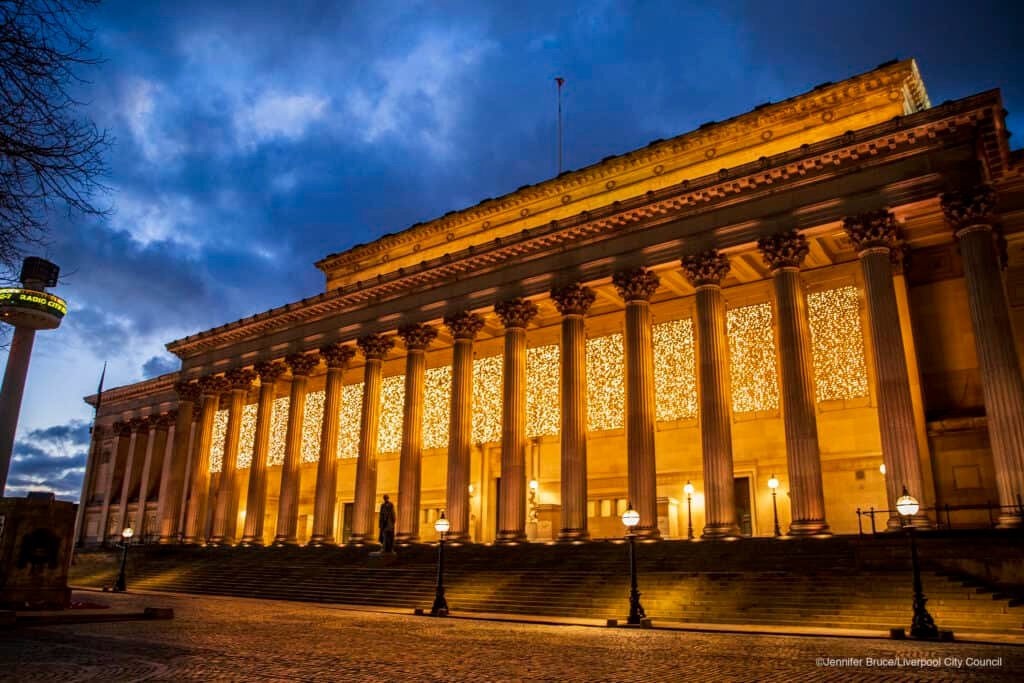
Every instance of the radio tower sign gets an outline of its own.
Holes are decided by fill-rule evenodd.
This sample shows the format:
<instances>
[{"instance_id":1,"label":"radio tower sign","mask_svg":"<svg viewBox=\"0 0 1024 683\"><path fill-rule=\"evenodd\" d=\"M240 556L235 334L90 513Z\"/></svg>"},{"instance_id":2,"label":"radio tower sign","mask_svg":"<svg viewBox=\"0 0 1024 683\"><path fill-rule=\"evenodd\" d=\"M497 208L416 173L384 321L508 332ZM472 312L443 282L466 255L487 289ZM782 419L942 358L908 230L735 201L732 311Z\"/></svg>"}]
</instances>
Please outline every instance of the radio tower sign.
<instances>
[{"instance_id":1,"label":"radio tower sign","mask_svg":"<svg viewBox=\"0 0 1024 683\"><path fill-rule=\"evenodd\" d=\"M18 420L32 348L36 331L58 328L67 310L65 301L44 291L58 283L59 266L41 258L29 257L24 260L20 277L22 288L0 288L0 321L14 327L6 369L0 394L0 496L3 495L11 462Z\"/></svg>"}]
</instances>

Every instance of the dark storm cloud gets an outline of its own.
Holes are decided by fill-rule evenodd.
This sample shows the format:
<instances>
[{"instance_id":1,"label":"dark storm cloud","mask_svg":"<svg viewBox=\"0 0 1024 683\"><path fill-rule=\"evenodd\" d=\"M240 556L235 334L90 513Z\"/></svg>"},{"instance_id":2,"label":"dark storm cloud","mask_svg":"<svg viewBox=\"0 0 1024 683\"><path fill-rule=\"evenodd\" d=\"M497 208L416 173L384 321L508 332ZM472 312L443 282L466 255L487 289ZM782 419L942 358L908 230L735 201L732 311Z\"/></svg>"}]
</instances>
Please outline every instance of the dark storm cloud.
<instances>
[{"instance_id":1,"label":"dark storm cloud","mask_svg":"<svg viewBox=\"0 0 1024 683\"><path fill-rule=\"evenodd\" d=\"M78 497L84 472L90 438L89 425L81 420L73 420L67 423L31 430L16 442L6 490L8 496L22 496L31 491L52 491L60 498L74 500Z\"/></svg>"},{"instance_id":2,"label":"dark storm cloud","mask_svg":"<svg viewBox=\"0 0 1024 683\"><path fill-rule=\"evenodd\" d=\"M167 355L161 356L154 356L148 359L142 366L142 374L144 378L150 378L177 371L180 367L180 362L174 357Z\"/></svg>"}]
</instances>

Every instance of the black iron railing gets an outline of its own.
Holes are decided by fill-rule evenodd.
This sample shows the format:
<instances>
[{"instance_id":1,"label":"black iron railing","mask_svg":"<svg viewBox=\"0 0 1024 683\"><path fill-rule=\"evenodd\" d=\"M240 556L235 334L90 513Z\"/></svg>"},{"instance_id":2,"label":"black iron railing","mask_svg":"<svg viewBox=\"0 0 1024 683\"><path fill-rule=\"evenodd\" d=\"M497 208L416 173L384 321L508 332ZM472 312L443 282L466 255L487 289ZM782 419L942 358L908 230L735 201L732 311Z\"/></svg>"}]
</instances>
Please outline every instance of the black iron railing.
<instances>
[{"instance_id":1,"label":"black iron railing","mask_svg":"<svg viewBox=\"0 0 1024 683\"><path fill-rule=\"evenodd\" d=\"M963 529L984 527L995 528L1003 512L1007 511L1014 515L1024 517L1024 505L1019 494L1016 505L998 505L989 501L984 504L960 505L944 505L929 507L921 507L920 513L930 513L939 529ZM859 535L876 534L886 530L888 519L900 516L897 510L870 507L866 509L856 508ZM977 513L985 510L986 516L971 514L969 519L965 519L965 512Z\"/></svg>"}]
</instances>

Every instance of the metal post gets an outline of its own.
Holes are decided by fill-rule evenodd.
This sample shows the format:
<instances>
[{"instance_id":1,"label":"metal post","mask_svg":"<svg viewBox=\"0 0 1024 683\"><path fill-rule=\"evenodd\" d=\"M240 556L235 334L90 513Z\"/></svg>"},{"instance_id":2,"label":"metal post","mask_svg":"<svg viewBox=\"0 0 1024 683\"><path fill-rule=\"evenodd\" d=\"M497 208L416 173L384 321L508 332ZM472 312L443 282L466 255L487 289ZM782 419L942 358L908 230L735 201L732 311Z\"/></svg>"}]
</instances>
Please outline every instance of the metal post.
<instances>
[{"instance_id":1,"label":"metal post","mask_svg":"<svg viewBox=\"0 0 1024 683\"><path fill-rule=\"evenodd\" d=\"M995 528L996 525L992 515L992 504L990 499L986 503L987 510L991 528Z\"/></svg>"},{"instance_id":2,"label":"metal post","mask_svg":"<svg viewBox=\"0 0 1024 683\"><path fill-rule=\"evenodd\" d=\"M646 617L644 609L640 602L640 592L638 591L637 572L635 549L635 534L629 533L627 536L629 543L629 556L631 581L630 604L630 612L626 624L639 625L642 619Z\"/></svg>"},{"instance_id":3,"label":"metal post","mask_svg":"<svg viewBox=\"0 0 1024 683\"><path fill-rule=\"evenodd\" d=\"M925 605L928 600L924 597L918 561L914 527L908 524L908 534L910 538L914 589L913 618L910 632L911 638L938 639L939 631Z\"/></svg>"},{"instance_id":4,"label":"metal post","mask_svg":"<svg viewBox=\"0 0 1024 683\"><path fill-rule=\"evenodd\" d=\"M875 512L873 507L874 506L870 507L871 530L872 536L877 534L875 522Z\"/></svg>"},{"instance_id":5,"label":"metal post","mask_svg":"<svg viewBox=\"0 0 1024 683\"><path fill-rule=\"evenodd\" d=\"M858 535L863 537L862 513L861 509L858 507L856 511L858 523Z\"/></svg>"},{"instance_id":6,"label":"metal post","mask_svg":"<svg viewBox=\"0 0 1024 683\"><path fill-rule=\"evenodd\" d=\"M442 533L440 538L438 554L437 578L434 602L431 611L431 616L446 616L448 613L448 606L445 595L445 590L443 581L444 563L445 533Z\"/></svg>"},{"instance_id":7,"label":"metal post","mask_svg":"<svg viewBox=\"0 0 1024 683\"><path fill-rule=\"evenodd\" d=\"M122 560L119 574L114 587L114 592L126 592L126 564L129 546L128 539L124 539L121 544L123 548Z\"/></svg>"},{"instance_id":8,"label":"metal post","mask_svg":"<svg viewBox=\"0 0 1024 683\"><path fill-rule=\"evenodd\" d=\"M688 540L693 540L694 537L692 521L692 498L691 494L687 494L687 500L688 534Z\"/></svg>"},{"instance_id":9,"label":"metal post","mask_svg":"<svg viewBox=\"0 0 1024 683\"><path fill-rule=\"evenodd\" d=\"M950 511L950 505L946 502L945 507L947 522L947 529L952 529Z\"/></svg>"},{"instance_id":10,"label":"metal post","mask_svg":"<svg viewBox=\"0 0 1024 683\"><path fill-rule=\"evenodd\" d=\"M777 537L781 536L781 533L779 525L777 509L776 493L775 489L772 489L773 512L774 524L774 536Z\"/></svg>"}]
</instances>

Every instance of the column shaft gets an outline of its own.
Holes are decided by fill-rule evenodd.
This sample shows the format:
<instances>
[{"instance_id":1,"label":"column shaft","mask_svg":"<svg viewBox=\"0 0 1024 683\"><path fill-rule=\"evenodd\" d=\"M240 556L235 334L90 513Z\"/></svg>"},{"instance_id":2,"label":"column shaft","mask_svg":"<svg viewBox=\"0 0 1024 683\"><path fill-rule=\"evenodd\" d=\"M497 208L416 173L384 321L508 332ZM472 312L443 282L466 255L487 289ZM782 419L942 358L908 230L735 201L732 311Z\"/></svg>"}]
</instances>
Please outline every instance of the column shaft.
<instances>
[{"instance_id":1,"label":"column shaft","mask_svg":"<svg viewBox=\"0 0 1024 683\"><path fill-rule=\"evenodd\" d=\"M343 385L342 378L345 370L345 366L329 367L327 371L325 391L324 413L322 422L319 460L318 464L314 510L313 528L310 544L315 546L335 544L334 528L337 482L336 478L339 425Z\"/></svg>"},{"instance_id":2,"label":"column shaft","mask_svg":"<svg viewBox=\"0 0 1024 683\"><path fill-rule=\"evenodd\" d=\"M117 470L128 457L131 432L125 423L114 423L113 430L117 437L106 474L105 489L101 512L99 539L101 543L106 543L109 534L110 520L110 512L115 499L115 493L120 493L120 488L115 486L115 482L119 481L117 477Z\"/></svg>"},{"instance_id":3,"label":"column shaft","mask_svg":"<svg viewBox=\"0 0 1024 683\"><path fill-rule=\"evenodd\" d=\"M174 448L169 467L166 491L166 498L163 502L163 512L160 523L160 544L177 543L181 529L179 523L184 499L187 463L190 455L189 449L190 435L193 419L194 404L199 397L197 384L177 384L176 388L179 397L175 428Z\"/></svg>"},{"instance_id":4,"label":"column shaft","mask_svg":"<svg viewBox=\"0 0 1024 683\"><path fill-rule=\"evenodd\" d=\"M508 327L505 332L503 364L502 415L501 484L498 542L520 542L526 540L525 526L526 518L526 451L528 443L526 433L526 327Z\"/></svg>"},{"instance_id":5,"label":"column shaft","mask_svg":"<svg viewBox=\"0 0 1024 683\"><path fill-rule=\"evenodd\" d=\"M587 442L586 435L587 423L586 338L583 314L568 314L563 317L561 328L561 525L559 540L566 541L585 540L589 535L587 528Z\"/></svg>"},{"instance_id":6,"label":"column shaft","mask_svg":"<svg viewBox=\"0 0 1024 683\"><path fill-rule=\"evenodd\" d=\"M815 395L809 325L805 300L798 267L782 267L773 271L779 338L779 357L781 370L783 411L792 514L790 535L817 535L828 532L826 520L815 405Z\"/></svg>"},{"instance_id":7,"label":"column shaft","mask_svg":"<svg viewBox=\"0 0 1024 683\"><path fill-rule=\"evenodd\" d=\"M367 358L364 370L364 384L358 456L356 466L355 496L353 515L353 525L350 543L355 544L375 543L377 539L374 515L375 510L377 475L377 451L379 431L381 386L382 382L382 358Z\"/></svg>"},{"instance_id":8,"label":"column shaft","mask_svg":"<svg viewBox=\"0 0 1024 683\"><path fill-rule=\"evenodd\" d=\"M266 506L266 489L267 467L276 379L283 373L284 367L277 364L272 374L259 369L261 380L257 409L252 460L249 475L244 532L241 544L245 546L262 546L264 542L264 522Z\"/></svg>"},{"instance_id":9,"label":"column shaft","mask_svg":"<svg viewBox=\"0 0 1024 683\"><path fill-rule=\"evenodd\" d=\"M216 496L211 538L210 543L218 545L233 545L237 523L236 495L235 486L242 416L247 390L244 388L234 387L231 391L227 426L225 435L221 474Z\"/></svg>"},{"instance_id":10,"label":"column shaft","mask_svg":"<svg viewBox=\"0 0 1024 683\"><path fill-rule=\"evenodd\" d=\"M159 429L158 422L161 418L157 417L151 419L138 491L138 497L135 533L136 542L145 542L146 536L150 531L147 527L146 505L149 499L148 495L154 460L154 454L160 452L156 449L163 445L157 443L159 433L166 436L166 431Z\"/></svg>"},{"instance_id":11,"label":"column shaft","mask_svg":"<svg viewBox=\"0 0 1024 683\"><path fill-rule=\"evenodd\" d=\"M649 303L645 300L633 300L626 303L624 352L626 359L626 425L629 497L640 516L640 521L633 531L641 536L658 537L660 533L658 526L654 435L655 431L655 407L652 322Z\"/></svg>"},{"instance_id":12,"label":"column shaft","mask_svg":"<svg viewBox=\"0 0 1024 683\"><path fill-rule=\"evenodd\" d=\"M278 546L291 545L298 545L297 527L300 489L301 485L302 431L305 413L306 391L308 376L304 374L297 374L293 371L290 393L289 415L287 426L284 462L282 466L278 513L274 544Z\"/></svg>"},{"instance_id":13,"label":"column shaft","mask_svg":"<svg viewBox=\"0 0 1024 683\"><path fill-rule=\"evenodd\" d=\"M456 338L454 342L451 390L446 502L451 530L448 536L458 540L469 539L469 527L470 503L468 490L470 475L470 462L472 443L472 397L473 375L472 338Z\"/></svg>"},{"instance_id":14,"label":"column shaft","mask_svg":"<svg viewBox=\"0 0 1024 683\"><path fill-rule=\"evenodd\" d=\"M207 503L210 479L209 460L214 419L219 406L219 391L215 393L204 393L197 433L192 465L190 493L187 509L184 543L205 543L205 521L207 517Z\"/></svg>"},{"instance_id":15,"label":"column shaft","mask_svg":"<svg viewBox=\"0 0 1024 683\"><path fill-rule=\"evenodd\" d=\"M139 432L143 427L140 421L137 419L132 421L132 431L122 482L119 510L120 525L119 534L121 530L130 526L131 521L128 516L128 507L130 494L133 486L133 482L145 456L145 449L148 438L140 443Z\"/></svg>"},{"instance_id":16,"label":"column shaft","mask_svg":"<svg viewBox=\"0 0 1024 683\"><path fill-rule=\"evenodd\" d=\"M421 480L423 401L425 378L425 350L421 348L409 348L406 360L405 389L403 412L403 430L400 456L396 538L400 542L416 542L419 537L419 523Z\"/></svg>"}]
</instances>

